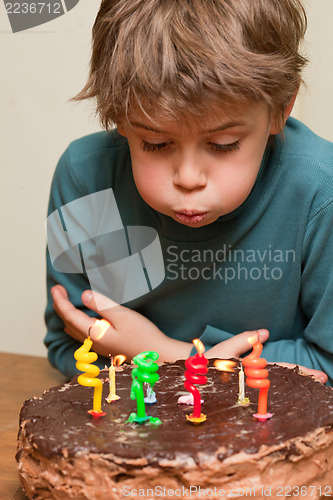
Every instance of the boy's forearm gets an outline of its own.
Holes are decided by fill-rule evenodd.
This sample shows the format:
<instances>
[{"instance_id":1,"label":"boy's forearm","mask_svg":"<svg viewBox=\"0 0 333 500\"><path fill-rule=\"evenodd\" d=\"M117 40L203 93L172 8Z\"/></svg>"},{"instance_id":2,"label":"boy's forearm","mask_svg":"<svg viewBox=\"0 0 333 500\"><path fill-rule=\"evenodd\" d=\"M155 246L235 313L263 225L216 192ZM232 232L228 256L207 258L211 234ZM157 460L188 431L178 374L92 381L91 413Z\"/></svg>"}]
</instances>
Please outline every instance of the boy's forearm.
<instances>
[{"instance_id":1,"label":"boy's forearm","mask_svg":"<svg viewBox=\"0 0 333 500\"><path fill-rule=\"evenodd\" d=\"M190 355L193 345L192 343L181 341L167 337L165 337L166 339L159 353L160 354L159 358L159 362L168 361L173 362L179 359L187 359Z\"/></svg>"},{"instance_id":2,"label":"boy's forearm","mask_svg":"<svg viewBox=\"0 0 333 500\"><path fill-rule=\"evenodd\" d=\"M162 333L154 339L148 339L143 336L138 335L135 342L128 343L125 338L118 341L116 347L111 336L109 345L94 344L94 350L100 355L107 357L111 355L122 354L126 356L128 363L135 355L145 351L154 351L158 352L159 356L158 362L162 362L167 361L171 362L189 357L193 344L170 338Z\"/></svg>"}]
</instances>

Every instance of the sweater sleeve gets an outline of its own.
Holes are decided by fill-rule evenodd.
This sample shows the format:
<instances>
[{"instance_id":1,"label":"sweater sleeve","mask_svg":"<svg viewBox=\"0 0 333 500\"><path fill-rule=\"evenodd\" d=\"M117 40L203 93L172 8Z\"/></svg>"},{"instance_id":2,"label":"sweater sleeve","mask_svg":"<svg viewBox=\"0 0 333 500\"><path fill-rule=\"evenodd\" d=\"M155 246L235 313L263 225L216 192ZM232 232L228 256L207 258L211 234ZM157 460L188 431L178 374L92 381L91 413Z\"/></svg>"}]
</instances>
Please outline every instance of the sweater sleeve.
<instances>
[{"instance_id":1,"label":"sweater sleeve","mask_svg":"<svg viewBox=\"0 0 333 500\"><path fill-rule=\"evenodd\" d=\"M333 202L329 202L314 215L308 223L303 245L301 290L299 300L306 322L303 336L299 338L293 338L293 332L281 332L281 338L273 341L268 340L264 345L262 356L270 362L288 362L323 371L328 375L328 385L333 386L333 274L332 270L333 258ZM208 325L200 338L208 350L216 344L230 338L234 335ZM192 355L197 351L193 348L191 354Z\"/></svg>"},{"instance_id":2,"label":"sweater sleeve","mask_svg":"<svg viewBox=\"0 0 333 500\"><path fill-rule=\"evenodd\" d=\"M304 331L304 337L291 340L278 340L274 342L267 342L263 350L263 354L268 361L283 361L298 364L325 372L329 378L328 384L333 386L333 274L332 270L333 258L333 202L331 201L317 211L308 223L304 240L302 262L302 275L300 297L300 303L306 319L306 327Z\"/></svg>"},{"instance_id":3,"label":"sweater sleeve","mask_svg":"<svg viewBox=\"0 0 333 500\"><path fill-rule=\"evenodd\" d=\"M78 372L75 366L74 352L81 345L77 341L68 335L64 330L64 324L53 308L53 303L50 290L54 285L59 284L63 285L69 294L69 298L73 305L90 316L96 316L96 313L84 307L81 301L81 295L83 291L90 288L89 282L85 273L79 272L60 272L55 269L51 262L49 250L47 250L47 304L45 314L45 320L47 328L46 336L44 342L48 350L48 358L52 365L71 379ZM77 181L70 166L71 162L69 147L59 160L53 179L51 188L48 211L48 215L59 211L62 206L72 201L85 195ZM98 364L101 367L105 366L106 358L99 357ZM57 245L57 242L53 240L52 244ZM56 238L56 231L54 231L54 238Z\"/></svg>"}]
</instances>

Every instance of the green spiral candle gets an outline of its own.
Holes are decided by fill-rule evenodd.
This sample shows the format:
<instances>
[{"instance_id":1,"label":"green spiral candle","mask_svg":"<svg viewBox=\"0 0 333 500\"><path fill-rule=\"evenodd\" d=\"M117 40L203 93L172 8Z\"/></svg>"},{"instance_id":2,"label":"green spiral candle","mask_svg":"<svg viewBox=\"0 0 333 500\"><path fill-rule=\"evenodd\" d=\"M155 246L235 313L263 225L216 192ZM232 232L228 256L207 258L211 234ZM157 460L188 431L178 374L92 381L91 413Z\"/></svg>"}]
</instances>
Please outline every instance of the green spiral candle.
<instances>
[{"instance_id":1,"label":"green spiral candle","mask_svg":"<svg viewBox=\"0 0 333 500\"><path fill-rule=\"evenodd\" d=\"M162 423L160 419L156 417L150 417L146 415L145 408L143 385L145 382L149 383L152 388L159 378L157 371L159 367L156 361L160 355L156 352L152 351L147 351L139 354L132 359L136 366L132 371L132 384L130 398L137 401L137 413L134 412L130 414L128 422L135 422L141 424L148 420L153 424L158 425Z\"/></svg>"}]
</instances>

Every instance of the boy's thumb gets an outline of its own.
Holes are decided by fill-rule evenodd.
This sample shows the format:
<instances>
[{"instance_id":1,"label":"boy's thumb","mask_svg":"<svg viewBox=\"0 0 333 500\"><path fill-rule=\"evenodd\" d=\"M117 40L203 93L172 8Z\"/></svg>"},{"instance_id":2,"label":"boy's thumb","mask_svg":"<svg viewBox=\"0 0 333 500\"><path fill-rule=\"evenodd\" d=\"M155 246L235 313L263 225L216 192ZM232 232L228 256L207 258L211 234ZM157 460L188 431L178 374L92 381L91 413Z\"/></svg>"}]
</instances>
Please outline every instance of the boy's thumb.
<instances>
[{"instance_id":1,"label":"boy's thumb","mask_svg":"<svg viewBox=\"0 0 333 500\"><path fill-rule=\"evenodd\" d=\"M269 331L266 329L260 329L256 331L258 335L258 341L261 343L263 343L267 341L269 337Z\"/></svg>"},{"instance_id":2,"label":"boy's thumb","mask_svg":"<svg viewBox=\"0 0 333 500\"><path fill-rule=\"evenodd\" d=\"M85 290L82 294L81 298L84 305L90 309L96 312L101 313L109 310L119 305L111 299L95 291L89 290Z\"/></svg>"},{"instance_id":3,"label":"boy's thumb","mask_svg":"<svg viewBox=\"0 0 333 500\"><path fill-rule=\"evenodd\" d=\"M243 354L252 349L253 345L258 342L263 343L268 339L269 335L269 331L265 329L259 329L261 330L247 331L243 332L229 339L223 343L223 346L226 350L226 352L230 353L231 357L237 357Z\"/></svg>"}]
</instances>

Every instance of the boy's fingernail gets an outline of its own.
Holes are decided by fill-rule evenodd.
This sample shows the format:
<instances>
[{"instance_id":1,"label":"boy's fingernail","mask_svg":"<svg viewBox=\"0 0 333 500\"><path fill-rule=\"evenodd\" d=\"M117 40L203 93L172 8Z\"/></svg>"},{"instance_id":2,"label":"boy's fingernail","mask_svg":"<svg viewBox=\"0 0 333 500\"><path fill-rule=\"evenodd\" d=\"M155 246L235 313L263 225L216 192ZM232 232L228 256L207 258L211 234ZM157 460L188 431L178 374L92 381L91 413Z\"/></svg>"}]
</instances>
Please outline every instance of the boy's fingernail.
<instances>
[{"instance_id":1,"label":"boy's fingernail","mask_svg":"<svg viewBox=\"0 0 333 500\"><path fill-rule=\"evenodd\" d=\"M265 338L267 334L267 330L265 329L259 329L258 332L258 336L259 340L263 338L264 336Z\"/></svg>"},{"instance_id":2,"label":"boy's fingernail","mask_svg":"<svg viewBox=\"0 0 333 500\"><path fill-rule=\"evenodd\" d=\"M83 293L82 298L83 303L87 304L91 304L90 303L93 297L93 295L91 291L87 291Z\"/></svg>"}]
</instances>

